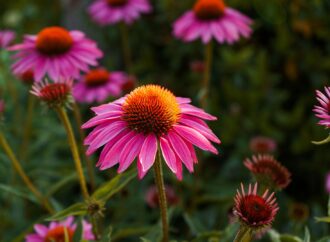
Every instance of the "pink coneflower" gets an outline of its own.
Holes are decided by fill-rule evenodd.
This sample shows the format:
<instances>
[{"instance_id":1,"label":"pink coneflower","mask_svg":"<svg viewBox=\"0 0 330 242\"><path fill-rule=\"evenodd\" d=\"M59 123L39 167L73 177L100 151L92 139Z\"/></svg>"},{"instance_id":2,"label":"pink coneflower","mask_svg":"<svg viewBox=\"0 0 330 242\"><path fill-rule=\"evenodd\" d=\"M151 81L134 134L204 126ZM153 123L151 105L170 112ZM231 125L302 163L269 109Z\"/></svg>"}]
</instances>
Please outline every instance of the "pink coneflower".
<instances>
[{"instance_id":1,"label":"pink coneflower","mask_svg":"<svg viewBox=\"0 0 330 242\"><path fill-rule=\"evenodd\" d=\"M72 84L73 84L72 80L60 80L56 82L49 82L47 80L37 83L35 83L32 87L31 93L36 96L41 100L51 107L58 106L69 106L72 102L72 94L71 96Z\"/></svg>"},{"instance_id":2,"label":"pink coneflower","mask_svg":"<svg viewBox=\"0 0 330 242\"><path fill-rule=\"evenodd\" d=\"M245 159L244 164L256 178L257 182L275 189L279 190L283 189L287 187L291 181L291 174L288 169L279 163L273 156L269 155L260 155L256 156L253 156L252 159Z\"/></svg>"},{"instance_id":3,"label":"pink coneflower","mask_svg":"<svg viewBox=\"0 0 330 242\"><path fill-rule=\"evenodd\" d=\"M271 225L279 209L276 202L276 198L274 198L274 193L270 194L267 189L261 197L257 193L257 183L252 187L251 183L249 186L248 192L246 195L243 184L241 184L241 191L237 190L235 201L234 212L237 217L242 225L247 227L255 231L262 229Z\"/></svg>"},{"instance_id":4,"label":"pink coneflower","mask_svg":"<svg viewBox=\"0 0 330 242\"><path fill-rule=\"evenodd\" d=\"M328 129L330 126L330 87L324 87L325 93L324 95L320 90L316 90L316 97L319 102L320 105L315 105L313 110L316 114L315 116L321 119L318 123L320 125L326 126Z\"/></svg>"},{"instance_id":5,"label":"pink coneflower","mask_svg":"<svg viewBox=\"0 0 330 242\"><path fill-rule=\"evenodd\" d=\"M146 192L145 198L146 202L151 208L155 208L159 206L159 199L157 187L155 185L151 185ZM174 190L171 186L167 185L165 185L165 191L168 205L174 205L178 203L179 201L179 199Z\"/></svg>"},{"instance_id":6,"label":"pink coneflower","mask_svg":"<svg viewBox=\"0 0 330 242\"><path fill-rule=\"evenodd\" d=\"M170 91L162 87L155 85L146 85L135 89L130 94L111 103L92 108L97 115L82 126L84 128L96 127L85 140L85 144L89 146L87 153L89 155L96 151L100 147L104 146L97 164L101 170L107 169L119 163L118 173L125 171L138 156L137 163L139 177L141 180L153 165L159 144L163 156L166 163L173 173L181 180L182 178L182 163L186 166L189 171L193 173L193 165L198 162L193 145L210 152L217 154L217 150L210 142L220 143L220 140L216 137L203 120L216 120L217 118L190 104L190 99L186 98L175 97Z\"/></svg>"},{"instance_id":7,"label":"pink coneflower","mask_svg":"<svg viewBox=\"0 0 330 242\"><path fill-rule=\"evenodd\" d=\"M88 11L93 20L97 23L101 25L108 25L115 24L119 22L124 22L129 25L139 18L141 14L150 13L152 9L150 4L148 0L95 0L95 2L89 7Z\"/></svg>"},{"instance_id":8,"label":"pink coneflower","mask_svg":"<svg viewBox=\"0 0 330 242\"><path fill-rule=\"evenodd\" d=\"M73 242L73 237L77 226L74 222L74 217L68 217L67 219L61 222L51 222L48 227L41 224L37 224L33 227L36 233L27 235L26 238L26 242L64 242L67 234L69 242ZM95 240L94 236L92 232L92 225L85 221L82 221L83 229L83 235L82 235L84 240Z\"/></svg>"},{"instance_id":9,"label":"pink coneflower","mask_svg":"<svg viewBox=\"0 0 330 242\"><path fill-rule=\"evenodd\" d=\"M277 145L274 139L268 137L260 136L256 136L251 139L250 142L249 147L250 145L250 150L254 153L271 153L275 151L277 147Z\"/></svg>"},{"instance_id":10,"label":"pink coneflower","mask_svg":"<svg viewBox=\"0 0 330 242\"><path fill-rule=\"evenodd\" d=\"M252 31L250 27L252 23L251 19L236 10L226 6L223 0L197 0L194 6L193 10L188 11L174 23L174 35L178 38L184 41L193 41L198 38L200 38L204 44L210 42L212 38L216 39L220 43L226 42L231 44L239 40L240 36L243 36L247 38L251 35Z\"/></svg>"},{"instance_id":11,"label":"pink coneflower","mask_svg":"<svg viewBox=\"0 0 330 242\"><path fill-rule=\"evenodd\" d=\"M74 85L73 91L73 95L76 101L81 102L89 103L96 102L102 102L111 96L114 97L118 97L122 92L122 86L128 81L128 77L125 73L117 71L112 72L108 72L108 71L102 68L98 68L90 71L86 74L80 78L79 82Z\"/></svg>"},{"instance_id":12,"label":"pink coneflower","mask_svg":"<svg viewBox=\"0 0 330 242\"><path fill-rule=\"evenodd\" d=\"M2 30L4 31L0 31L0 48L6 48L12 43L16 36L15 32L8 30Z\"/></svg>"},{"instance_id":13,"label":"pink coneflower","mask_svg":"<svg viewBox=\"0 0 330 242\"><path fill-rule=\"evenodd\" d=\"M89 66L93 66L97 65L97 59L103 56L103 54L97 47L95 42L85 37L84 33L77 31L69 31L61 27L48 27L43 29L36 35L26 35L24 39L23 43L12 46L8 49L19 52L13 56L17 60L12 67L14 74L18 76L29 70L34 71L34 80L39 81L46 75L51 79L56 81L61 78L69 79L70 78L78 78L80 74L80 71L89 71Z\"/></svg>"}]
</instances>

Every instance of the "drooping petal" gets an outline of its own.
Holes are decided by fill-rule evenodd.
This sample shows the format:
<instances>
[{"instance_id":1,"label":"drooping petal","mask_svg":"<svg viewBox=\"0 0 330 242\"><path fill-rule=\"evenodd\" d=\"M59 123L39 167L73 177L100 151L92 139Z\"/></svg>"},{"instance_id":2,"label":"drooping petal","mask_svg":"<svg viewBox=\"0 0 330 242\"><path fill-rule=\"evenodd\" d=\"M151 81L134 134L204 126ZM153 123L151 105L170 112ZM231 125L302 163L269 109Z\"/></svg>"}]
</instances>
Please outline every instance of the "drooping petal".
<instances>
[{"instance_id":1,"label":"drooping petal","mask_svg":"<svg viewBox=\"0 0 330 242\"><path fill-rule=\"evenodd\" d=\"M149 134L146 138L141 149L141 151L139 155L139 161L140 161L144 172L148 171L153 164L154 163L157 151L157 137L153 134Z\"/></svg>"}]
</instances>

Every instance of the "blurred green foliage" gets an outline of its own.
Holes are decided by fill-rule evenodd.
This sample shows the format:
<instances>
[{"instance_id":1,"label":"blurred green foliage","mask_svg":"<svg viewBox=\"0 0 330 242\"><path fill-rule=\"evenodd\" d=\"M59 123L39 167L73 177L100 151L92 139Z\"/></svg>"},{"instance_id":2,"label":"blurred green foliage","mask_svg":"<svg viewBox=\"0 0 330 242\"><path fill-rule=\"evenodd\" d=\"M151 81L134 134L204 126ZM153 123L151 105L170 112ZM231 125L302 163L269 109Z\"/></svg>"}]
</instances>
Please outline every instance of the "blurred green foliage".
<instances>
[{"instance_id":1,"label":"blurred green foliage","mask_svg":"<svg viewBox=\"0 0 330 242\"><path fill-rule=\"evenodd\" d=\"M305 225L309 228L312 242L329 234L328 225L315 222L314 216L325 217L327 196L324 186L325 173L330 169L330 153L328 145L318 146L311 145L311 140L319 140L327 136L327 131L316 125L317 121L312 112L315 102L314 90L329 84L330 72L330 1L326 0L254 0L250 1L228 0L227 4L242 11L254 20L252 37L230 46L226 45L215 45L211 85L211 97L208 111L221 118L210 125L223 142L218 157L200 153L202 158L194 174L185 173L184 180L180 182L166 169L166 182L174 186L181 203L171 210L171 236L179 241L230 241L237 229L236 225L228 226L228 211L233 203L233 197L240 182L247 183L251 181L249 174L242 164L243 159L252 155L249 146L250 138L259 135L271 137L279 144L275 155L292 173L292 182L288 188L277 195L281 207L273 228L283 234L291 234L305 239ZM191 97L197 106L201 74L192 71L190 67L192 60L203 60L203 45L198 41L191 43L183 43L171 36L171 26L174 20L191 7L194 1L173 1L173 5L169 5L166 0L153 0L154 11L129 27L129 38L134 63L133 72L141 83L157 83L168 87L178 96ZM33 1L17 0L13 1L1 1L0 18L0 28L10 28L18 32L18 42L24 33L35 34L43 27L51 25L62 25L72 29L82 29L91 38L97 40L105 55L100 64L112 70L124 70L119 26L100 27L90 21L85 9L91 1L79 0L39 0ZM81 200L79 189L64 130L54 112L38 105L34 111L32 136L26 160L22 161L25 170L44 194L50 195L57 210L61 210ZM104 234L110 234L114 241L134 241L143 236L145 241L153 241L158 232L158 210L149 208L144 201L145 190L154 180L150 173L143 181L134 180L107 203L104 220ZM1 150L0 155L0 241L20 241L24 234L31 230L34 223L43 222L46 216L14 172L8 159ZM6 102L5 118L1 127L14 150L19 154L26 112L28 89L10 74L10 61L8 52L1 51L0 94ZM306 221L297 221L290 217L290 209L296 201L308 205L309 215ZM95 169L98 185L102 184L115 176L115 169L101 172ZM263 241L301 241L281 236L273 231ZM88 106L82 106L85 121L92 116Z\"/></svg>"}]
</instances>

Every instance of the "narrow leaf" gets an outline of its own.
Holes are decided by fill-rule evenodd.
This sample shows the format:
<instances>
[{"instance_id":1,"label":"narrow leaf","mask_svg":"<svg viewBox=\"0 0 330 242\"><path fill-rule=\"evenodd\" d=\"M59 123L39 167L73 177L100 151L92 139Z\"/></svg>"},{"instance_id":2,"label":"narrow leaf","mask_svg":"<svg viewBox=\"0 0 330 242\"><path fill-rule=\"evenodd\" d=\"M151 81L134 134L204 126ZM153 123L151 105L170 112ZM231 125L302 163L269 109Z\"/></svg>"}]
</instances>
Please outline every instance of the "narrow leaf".
<instances>
[{"instance_id":1,"label":"narrow leaf","mask_svg":"<svg viewBox=\"0 0 330 242\"><path fill-rule=\"evenodd\" d=\"M46 219L47 221L60 220L61 220L69 216L75 216L79 215L81 216L86 214L87 212L86 205L83 203L76 203L65 209Z\"/></svg>"}]
</instances>

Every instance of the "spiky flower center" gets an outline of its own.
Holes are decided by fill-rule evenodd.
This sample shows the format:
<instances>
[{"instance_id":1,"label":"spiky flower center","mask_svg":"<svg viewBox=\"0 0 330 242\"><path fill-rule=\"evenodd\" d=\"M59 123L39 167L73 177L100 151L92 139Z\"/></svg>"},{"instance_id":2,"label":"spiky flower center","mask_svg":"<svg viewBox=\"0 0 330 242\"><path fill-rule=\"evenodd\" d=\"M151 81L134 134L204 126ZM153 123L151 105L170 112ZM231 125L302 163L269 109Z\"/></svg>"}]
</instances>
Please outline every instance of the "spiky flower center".
<instances>
[{"instance_id":1,"label":"spiky flower center","mask_svg":"<svg viewBox=\"0 0 330 242\"><path fill-rule=\"evenodd\" d=\"M40 91L40 95L39 95L42 100L46 102L51 103L55 102L56 103L60 103L65 102L67 98L70 93L71 89L70 88L67 84L63 83L52 83L44 86Z\"/></svg>"},{"instance_id":2,"label":"spiky flower center","mask_svg":"<svg viewBox=\"0 0 330 242\"><path fill-rule=\"evenodd\" d=\"M104 84L108 82L110 73L107 71L103 69L96 69L88 72L85 76L85 82L87 86L94 87L102 86Z\"/></svg>"},{"instance_id":3,"label":"spiky flower center","mask_svg":"<svg viewBox=\"0 0 330 242\"><path fill-rule=\"evenodd\" d=\"M74 231L71 228L62 226L58 226L48 231L45 237L44 241L47 242L66 242L66 235L67 237L69 242L72 242L73 240Z\"/></svg>"},{"instance_id":4,"label":"spiky flower center","mask_svg":"<svg viewBox=\"0 0 330 242\"><path fill-rule=\"evenodd\" d=\"M194 6L193 10L197 17L202 20L209 20L216 19L223 15L223 14L225 10L226 6L223 0L197 0L197 1Z\"/></svg>"},{"instance_id":5,"label":"spiky flower center","mask_svg":"<svg viewBox=\"0 0 330 242\"><path fill-rule=\"evenodd\" d=\"M37 36L36 45L37 49L42 53L46 55L60 55L66 53L71 48L73 44L73 40L69 32L65 29L61 27L48 27L39 32Z\"/></svg>"},{"instance_id":6,"label":"spiky flower center","mask_svg":"<svg viewBox=\"0 0 330 242\"><path fill-rule=\"evenodd\" d=\"M129 0L107 0L107 2L110 6L117 7L125 5L128 1Z\"/></svg>"},{"instance_id":7,"label":"spiky flower center","mask_svg":"<svg viewBox=\"0 0 330 242\"><path fill-rule=\"evenodd\" d=\"M168 132L178 121L180 114L180 109L175 97L170 91L162 87L155 85L147 85L135 89L128 95L123 106L124 113L123 118L131 129L137 132L146 134L153 133L159 136Z\"/></svg>"},{"instance_id":8,"label":"spiky flower center","mask_svg":"<svg viewBox=\"0 0 330 242\"><path fill-rule=\"evenodd\" d=\"M272 208L267 203L265 199L257 195L250 194L243 197L239 208L243 217L247 220L248 223L252 225L257 224L264 222L269 221L272 216Z\"/></svg>"}]
</instances>

